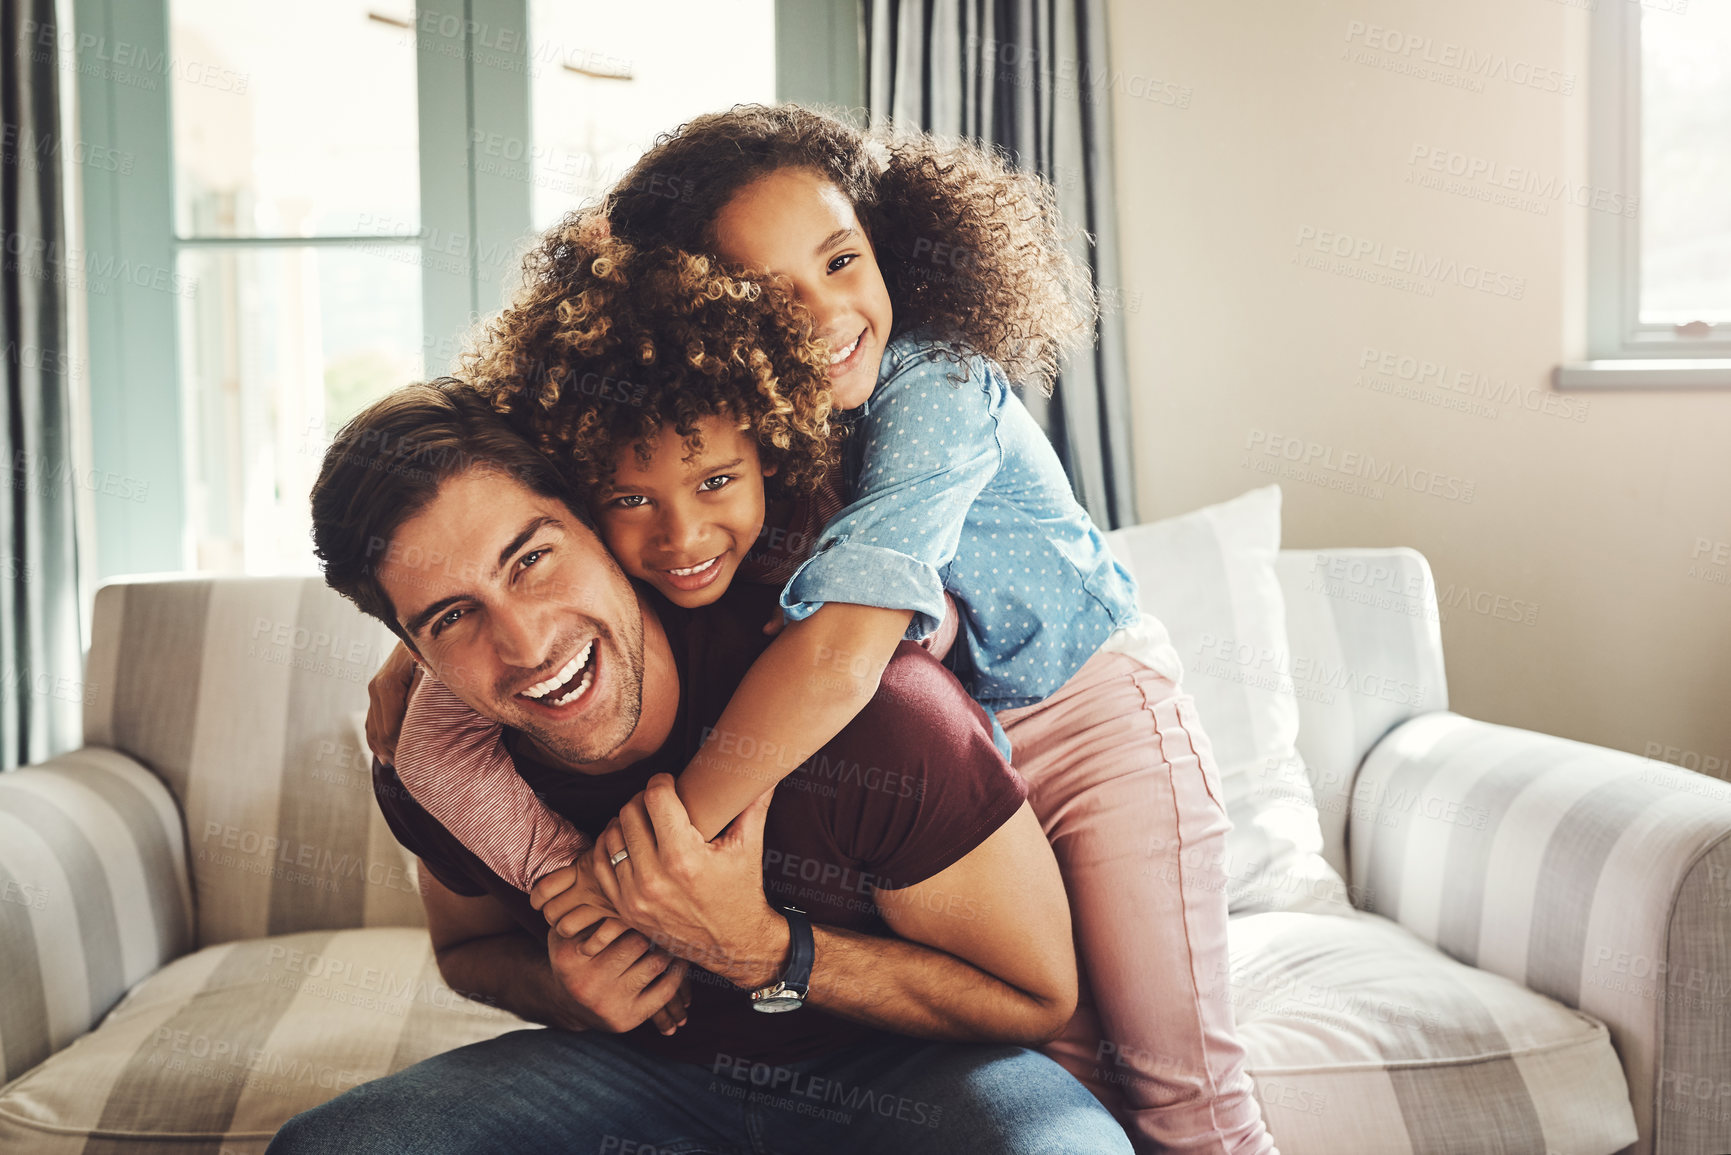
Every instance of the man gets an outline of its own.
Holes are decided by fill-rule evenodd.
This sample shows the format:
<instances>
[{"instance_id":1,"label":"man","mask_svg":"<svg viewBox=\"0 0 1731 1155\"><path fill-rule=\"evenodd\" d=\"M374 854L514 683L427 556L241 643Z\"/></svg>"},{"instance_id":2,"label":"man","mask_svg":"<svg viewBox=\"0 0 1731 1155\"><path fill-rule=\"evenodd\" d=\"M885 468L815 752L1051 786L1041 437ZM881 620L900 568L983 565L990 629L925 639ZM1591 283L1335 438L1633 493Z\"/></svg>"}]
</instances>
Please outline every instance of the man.
<instances>
[{"instance_id":1,"label":"man","mask_svg":"<svg viewBox=\"0 0 1731 1155\"><path fill-rule=\"evenodd\" d=\"M388 766L375 769L378 800L399 839L420 857L428 923L441 973L454 988L558 1029L520 1031L444 1054L354 1090L288 1123L271 1152L524 1151L1129 1152L1122 1130L1078 1082L1028 1046L1054 1037L1076 1006L1076 972L1062 882L1019 779L996 751L987 719L945 669L911 644L886 669L876 699L829 745L710 844L692 827L665 772L683 767L758 652L773 591L743 586L703 612L683 612L629 582L565 494L558 472L455 381L405 389L365 411L332 444L314 494L314 537L330 583L390 627L475 710L502 723L518 770L553 808L593 836L642 789L646 796L620 813L629 853L610 865L620 913L636 928L604 941L565 938L404 794ZM666 1035L645 1024L658 1012L684 1024ZM689 1015L676 993L690 975Z\"/></svg>"}]
</instances>

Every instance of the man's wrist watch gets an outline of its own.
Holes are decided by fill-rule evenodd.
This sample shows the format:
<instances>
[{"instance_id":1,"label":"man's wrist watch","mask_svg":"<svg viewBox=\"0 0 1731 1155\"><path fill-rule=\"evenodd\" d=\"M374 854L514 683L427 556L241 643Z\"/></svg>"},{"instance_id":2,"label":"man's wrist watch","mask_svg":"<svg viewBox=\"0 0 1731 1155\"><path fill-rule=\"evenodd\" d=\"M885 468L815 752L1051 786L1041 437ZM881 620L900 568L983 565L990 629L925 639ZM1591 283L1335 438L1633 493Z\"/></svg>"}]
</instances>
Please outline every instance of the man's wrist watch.
<instances>
[{"instance_id":1,"label":"man's wrist watch","mask_svg":"<svg viewBox=\"0 0 1731 1155\"><path fill-rule=\"evenodd\" d=\"M806 914L793 906L783 906L778 909L788 921L790 932L790 948L787 966L780 980L750 992L752 1009L766 1013L777 1013L797 1010L805 1004L814 958L814 935Z\"/></svg>"}]
</instances>

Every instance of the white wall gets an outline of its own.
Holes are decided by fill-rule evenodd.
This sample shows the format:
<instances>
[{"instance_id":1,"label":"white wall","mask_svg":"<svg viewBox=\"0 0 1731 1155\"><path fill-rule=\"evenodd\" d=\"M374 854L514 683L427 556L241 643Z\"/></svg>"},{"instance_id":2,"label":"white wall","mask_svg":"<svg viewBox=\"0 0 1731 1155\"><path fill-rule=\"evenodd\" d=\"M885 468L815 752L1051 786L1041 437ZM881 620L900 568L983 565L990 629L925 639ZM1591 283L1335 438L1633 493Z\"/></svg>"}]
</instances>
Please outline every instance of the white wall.
<instances>
[{"instance_id":1,"label":"white wall","mask_svg":"<svg viewBox=\"0 0 1731 1155\"><path fill-rule=\"evenodd\" d=\"M1731 763L1731 580L1721 564L1699 577L1698 542L1731 543L1731 392L1553 394L1549 380L1558 361L1581 356L1586 208L1552 200L1541 213L1416 184L1415 148L1439 149L1533 170L1536 179L1586 183L1586 0L1248 0L1226 4L1109 0L1114 125L1141 513L1148 521L1223 499L1271 479L1251 466L1283 461L1259 451L1280 436L1324 455L1323 482L1352 479L1353 453L1390 461L1424 489L1440 473L1440 495L1384 483L1379 494L1345 492L1307 479L1284 478L1286 544L1297 547L1410 544L1429 556L1441 595L1461 602L1442 621L1453 709L1466 714L1643 753L1652 743ZM1487 78L1478 92L1365 64L1355 20L1461 47L1507 57L1507 71L1572 94ZM1298 264L1302 253L1319 258L1309 229L1378 244L1385 263L1401 248L1498 272L1491 294L1443 280L1421 293ZM1458 411L1357 383L1399 379L1362 364L1370 349L1448 366L1431 396L1473 402L1450 388L1461 371L1503 383L1515 403L1475 400L1495 416ZM1379 274L1373 254L1344 266Z\"/></svg>"}]
</instances>

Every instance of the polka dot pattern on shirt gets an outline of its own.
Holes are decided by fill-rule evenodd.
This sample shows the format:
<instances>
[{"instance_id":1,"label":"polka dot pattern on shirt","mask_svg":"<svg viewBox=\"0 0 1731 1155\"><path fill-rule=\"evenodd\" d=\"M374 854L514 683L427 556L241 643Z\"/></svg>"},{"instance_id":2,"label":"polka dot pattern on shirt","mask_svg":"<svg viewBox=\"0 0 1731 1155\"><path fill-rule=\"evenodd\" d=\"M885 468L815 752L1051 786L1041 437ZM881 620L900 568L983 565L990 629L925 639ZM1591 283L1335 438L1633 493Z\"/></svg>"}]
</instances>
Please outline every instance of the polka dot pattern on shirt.
<instances>
[{"instance_id":1,"label":"polka dot pattern on shirt","mask_svg":"<svg viewBox=\"0 0 1731 1155\"><path fill-rule=\"evenodd\" d=\"M954 597L962 614L960 645L966 644L972 667L969 692L990 710L1039 702L1068 680L1116 628L1136 620L1136 588L1074 496L1053 447L994 364L976 356L957 362L940 343L905 333L887 347L877 388L858 414L850 454L853 501L825 530L830 544L794 575L781 599L791 618L802 618L829 600L914 610L914 633L924 636L942 616L944 591Z\"/></svg>"}]
</instances>

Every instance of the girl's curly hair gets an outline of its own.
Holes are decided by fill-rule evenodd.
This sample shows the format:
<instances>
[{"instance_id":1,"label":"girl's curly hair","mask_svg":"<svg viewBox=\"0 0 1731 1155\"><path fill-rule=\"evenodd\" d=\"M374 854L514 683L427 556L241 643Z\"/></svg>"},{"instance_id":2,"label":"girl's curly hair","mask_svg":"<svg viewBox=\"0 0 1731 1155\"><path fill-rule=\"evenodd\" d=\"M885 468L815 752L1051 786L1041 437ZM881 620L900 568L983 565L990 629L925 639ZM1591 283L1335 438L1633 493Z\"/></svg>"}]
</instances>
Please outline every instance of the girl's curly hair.
<instances>
[{"instance_id":1,"label":"girl's curly hair","mask_svg":"<svg viewBox=\"0 0 1731 1155\"><path fill-rule=\"evenodd\" d=\"M1063 354L1091 343L1097 306L1089 272L1068 250L1052 185L1012 166L1000 152L976 144L884 130L862 132L834 116L793 104L745 105L696 118L658 139L609 193L602 206L616 235L639 244L669 245L689 251L714 252L713 222L738 191L768 173L791 166L814 170L835 184L850 201L874 246L891 296L895 333L923 327L1001 365L1012 379L1050 390Z\"/></svg>"},{"instance_id":2,"label":"girl's curly hair","mask_svg":"<svg viewBox=\"0 0 1731 1155\"><path fill-rule=\"evenodd\" d=\"M776 480L789 488L806 488L835 461L827 359L813 339L808 316L775 286L732 274L710 257L662 246L638 247L611 235L604 218L577 212L543 237L524 259L525 284L502 313L488 321L461 362L461 375L583 491L610 478L620 450L632 446L646 466L661 428L671 424L692 452L701 444L695 421L721 415L754 439L765 463L777 466Z\"/></svg>"}]
</instances>

